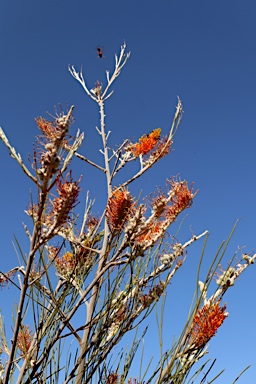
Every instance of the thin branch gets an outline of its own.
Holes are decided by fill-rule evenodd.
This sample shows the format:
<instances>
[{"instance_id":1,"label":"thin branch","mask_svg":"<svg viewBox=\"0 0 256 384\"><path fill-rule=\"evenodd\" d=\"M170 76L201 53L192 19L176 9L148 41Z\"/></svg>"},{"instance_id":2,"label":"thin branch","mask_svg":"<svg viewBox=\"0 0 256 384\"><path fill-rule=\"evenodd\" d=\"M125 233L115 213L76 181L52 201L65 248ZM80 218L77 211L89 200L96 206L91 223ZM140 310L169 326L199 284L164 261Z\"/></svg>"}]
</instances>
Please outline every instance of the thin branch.
<instances>
[{"instance_id":1,"label":"thin branch","mask_svg":"<svg viewBox=\"0 0 256 384\"><path fill-rule=\"evenodd\" d=\"M18 163L21 167L25 174L39 187L41 187L41 185L37 179L32 175L28 169L24 164L22 160L21 155L18 153L17 155L15 148L11 146L4 132L0 126L0 139L2 140L9 150L11 157L13 157Z\"/></svg>"}]
</instances>

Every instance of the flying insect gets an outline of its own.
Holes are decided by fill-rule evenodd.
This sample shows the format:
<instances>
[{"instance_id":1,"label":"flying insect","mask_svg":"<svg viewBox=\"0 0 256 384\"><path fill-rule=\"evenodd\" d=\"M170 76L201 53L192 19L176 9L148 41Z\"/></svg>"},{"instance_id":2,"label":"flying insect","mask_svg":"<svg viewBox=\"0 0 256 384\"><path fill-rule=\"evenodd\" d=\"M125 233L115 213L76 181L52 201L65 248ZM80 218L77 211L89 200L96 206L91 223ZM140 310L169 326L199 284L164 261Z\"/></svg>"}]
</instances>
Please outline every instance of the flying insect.
<instances>
[{"instance_id":1,"label":"flying insect","mask_svg":"<svg viewBox=\"0 0 256 384\"><path fill-rule=\"evenodd\" d=\"M103 48L99 47L97 47L97 50L98 58L103 58Z\"/></svg>"}]
</instances>

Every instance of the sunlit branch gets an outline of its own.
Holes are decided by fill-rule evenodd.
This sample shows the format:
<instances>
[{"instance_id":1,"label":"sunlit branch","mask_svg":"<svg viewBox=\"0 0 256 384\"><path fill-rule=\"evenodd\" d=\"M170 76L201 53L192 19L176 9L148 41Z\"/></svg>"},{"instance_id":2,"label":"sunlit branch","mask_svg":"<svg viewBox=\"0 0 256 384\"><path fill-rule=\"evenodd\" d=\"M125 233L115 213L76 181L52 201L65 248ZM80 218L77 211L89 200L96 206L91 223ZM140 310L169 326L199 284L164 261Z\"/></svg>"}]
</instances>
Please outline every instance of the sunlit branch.
<instances>
[{"instance_id":1,"label":"sunlit branch","mask_svg":"<svg viewBox=\"0 0 256 384\"><path fill-rule=\"evenodd\" d=\"M21 155L18 153L17 155L15 148L11 146L4 132L0 126L0 139L2 140L9 150L11 157L13 157L18 163L21 167L24 172L37 186L41 187L41 185L37 179L33 176L24 164L22 160Z\"/></svg>"},{"instance_id":2,"label":"sunlit branch","mask_svg":"<svg viewBox=\"0 0 256 384\"><path fill-rule=\"evenodd\" d=\"M75 156L91 165L100 170L104 172L105 174L106 170L104 168L93 162L84 156L76 152L75 151Z\"/></svg>"}]
</instances>

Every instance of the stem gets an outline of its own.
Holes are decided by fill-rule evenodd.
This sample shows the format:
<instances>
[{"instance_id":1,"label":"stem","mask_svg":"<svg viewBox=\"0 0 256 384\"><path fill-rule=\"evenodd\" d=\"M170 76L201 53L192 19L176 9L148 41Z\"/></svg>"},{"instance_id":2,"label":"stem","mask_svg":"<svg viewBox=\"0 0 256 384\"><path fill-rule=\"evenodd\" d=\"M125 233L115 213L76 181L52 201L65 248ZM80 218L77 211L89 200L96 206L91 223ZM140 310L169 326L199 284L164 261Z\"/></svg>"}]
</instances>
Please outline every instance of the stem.
<instances>
[{"instance_id":1,"label":"stem","mask_svg":"<svg viewBox=\"0 0 256 384\"><path fill-rule=\"evenodd\" d=\"M8 384L14 357L16 346L19 330L23 319L22 314L23 316L23 309L27 290L29 286L29 277L33 261L34 261L35 254L39 247L38 237L39 233L38 232L39 230L38 225L35 225L34 230L31 241L30 250L25 274L24 278L24 282L21 291L20 298L15 325L14 331L13 335L12 346L7 366L6 370L6 374L4 379L3 384ZM41 207L45 205L44 204L45 198L42 196ZM41 212L44 210L42 208Z\"/></svg>"},{"instance_id":2,"label":"stem","mask_svg":"<svg viewBox=\"0 0 256 384\"><path fill-rule=\"evenodd\" d=\"M110 197L112 192L111 178L109 162L109 157L107 143L108 133L106 136L105 127L104 99L103 101L99 96L98 104L100 109L100 123L101 129L100 133L102 138L104 158L105 162L105 170L107 185L108 197ZM91 328L89 325L84 331L82 341L80 344L80 352L78 370L78 374L76 380L76 384L82 384L83 382L85 367L86 350L87 350L90 337ZM86 324L90 324L92 320L99 291L101 287L102 283L102 276L94 286L92 291L92 295L89 303L87 309ZM97 271L95 277L97 278L101 272L106 260L107 249L108 245L109 228L105 219L104 230L104 238L102 248L100 254L100 259Z\"/></svg>"}]
</instances>

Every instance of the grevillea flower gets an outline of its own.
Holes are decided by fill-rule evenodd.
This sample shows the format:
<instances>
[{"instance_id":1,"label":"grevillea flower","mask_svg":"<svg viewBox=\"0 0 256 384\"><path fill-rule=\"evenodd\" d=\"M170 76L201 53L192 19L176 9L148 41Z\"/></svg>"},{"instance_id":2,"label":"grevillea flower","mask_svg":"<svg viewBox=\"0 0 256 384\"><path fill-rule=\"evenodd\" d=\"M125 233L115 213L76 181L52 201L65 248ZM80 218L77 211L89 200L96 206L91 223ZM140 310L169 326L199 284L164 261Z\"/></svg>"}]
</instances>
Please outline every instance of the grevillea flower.
<instances>
[{"instance_id":1,"label":"grevillea flower","mask_svg":"<svg viewBox=\"0 0 256 384\"><path fill-rule=\"evenodd\" d=\"M170 148L172 144L172 140L168 139L168 137L164 137L160 140L159 140L157 144L153 149L150 154L149 161L153 160L157 158L159 161L159 159L164 157L165 156L170 152Z\"/></svg>"},{"instance_id":2,"label":"grevillea flower","mask_svg":"<svg viewBox=\"0 0 256 384\"><path fill-rule=\"evenodd\" d=\"M168 180L168 184L169 182L171 186L171 188L169 192L169 199L171 204L167 204L165 211L165 217L171 219L169 218L173 218L173 222L179 214L186 208L190 207L192 202L192 200L195 195L196 194L193 194L192 186L189 190L188 185L189 184L185 181L181 182L172 180Z\"/></svg>"},{"instance_id":3,"label":"grevillea flower","mask_svg":"<svg viewBox=\"0 0 256 384\"><path fill-rule=\"evenodd\" d=\"M57 271L61 274L65 276L68 275L74 271L75 265L75 261L71 252L67 252L62 256L60 256L60 248L58 247L52 246L48 246L47 248L48 252L48 256L49 260L53 263Z\"/></svg>"},{"instance_id":4,"label":"grevillea flower","mask_svg":"<svg viewBox=\"0 0 256 384\"><path fill-rule=\"evenodd\" d=\"M107 384L118 384L119 380L119 375L116 373L110 373L107 378Z\"/></svg>"},{"instance_id":5,"label":"grevillea flower","mask_svg":"<svg viewBox=\"0 0 256 384\"><path fill-rule=\"evenodd\" d=\"M45 137L52 141L53 140L56 138L57 128L55 121L50 121L40 116L41 117L35 118L35 121L38 127L41 131Z\"/></svg>"},{"instance_id":6,"label":"grevillea flower","mask_svg":"<svg viewBox=\"0 0 256 384\"><path fill-rule=\"evenodd\" d=\"M69 214L72 209L76 206L77 202L78 195L80 191L80 187L78 185L81 180L73 181L71 176L69 173L70 177L70 181L66 180L62 181L61 178L58 178L57 183L57 191L60 197L56 197L51 203L52 207L48 215L48 220L54 220L54 224L56 228L64 224L70 219Z\"/></svg>"},{"instance_id":7,"label":"grevillea flower","mask_svg":"<svg viewBox=\"0 0 256 384\"><path fill-rule=\"evenodd\" d=\"M59 116L58 113L54 121L50 121L42 117L35 118L35 121L38 127L41 131L43 133L44 139L48 142L55 143L53 142L59 141L59 139L64 137L68 131L70 123L72 122L72 113L73 107L71 107L71 108L67 115L66 115L62 112Z\"/></svg>"},{"instance_id":8,"label":"grevillea flower","mask_svg":"<svg viewBox=\"0 0 256 384\"><path fill-rule=\"evenodd\" d=\"M37 204L33 204L29 203L28 209L26 210L25 211L26 214L31 217L34 221L37 220L38 214L38 206Z\"/></svg>"},{"instance_id":9,"label":"grevillea flower","mask_svg":"<svg viewBox=\"0 0 256 384\"><path fill-rule=\"evenodd\" d=\"M5 274L1 273L0 274L0 288L5 287L9 282L14 275L15 275L16 271L13 270L13 271L6 272Z\"/></svg>"},{"instance_id":10,"label":"grevillea flower","mask_svg":"<svg viewBox=\"0 0 256 384\"><path fill-rule=\"evenodd\" d=\"M18 334L17 341L17 347L21 352L21 356L24 357L27 353L29 349L33 338L32 335L32 331L30 330L28 324L26 327L22 326L22 327Z\"/></svg>"},{"instance_id":11,"label":"grevillea flower","mask_svg":"<svg viewBox=\"0 0 256 384\"><path fill-rule=\"evenodd\" d=\"M220 307L220 302L212 303L204 305L202 309L198 311L193 320L190 336L190 344L195 348L203 348L208 341L215 335L219 327L221 326L228 314L225 311L227 306Z\"/></svg>"},{"instance_id":12,"label":"grevillea flower","mask_svg":"<svg viewBox=\"0 0 256 384\"><path fill-rule=\"evenodd\" d=\"M69 111L66 115L62 113L56 117L54 121L50 121L43 118L44 117L39 117L35 119L38 127L41 131L43 135L37 137L37 142L44 148L39 147L38 151L35 154L34 160L35 162L34 167L40 180L44 182L45 187L48 181L52 176L58 172L61 162L60 149L64 149L67 144L67 135L72 118L73 107L71 107ZM37 163L37 160L41 165L35 163Z\"/></svg>"},{"instance_id":13,"label":"grevillea flower","mask_svg":"<svg viewBox=\"0 0 256 384\"><path fill-rule=\"evenodd\" d=\"M153 302L158 301L160 297L163 293L165 288L165 283L163 282L161 282L152 288L150 288L148 293L147 294L139 295L139 297L138 298L141 303L143 308L146 308L150 306Z\"/></svg>"},{"instance_id":14,"label":"grevillea flower","mask_svg":"<svg viewBox=\"0 0 256 384\"><path fill-rule=\"evenodd\" d=\"M133 198L126 188L116 188L113 192L111 197L109 199L108 204L106 210L106 216L108 224L111 229L121 229L127 220L129 215L133 211L134 203Z\"/></svg>"},{"instance_id":15,"label":"grevillea flower","mask_svg":"<svg viewBox=\"0 0 256 384\"><path fill-rule=\"evenodd\" d=\"M57 271L61 274L65 276L66 275L68 275L74 271L77 264L77 263L71 252L66 252L62 257L58 256L55 258L54 263Z\"/></svg>"},{"instance_id":16,"label":"grevillea flower","mask_svg":"<svg viewBox=\"0 0 256 384\"><path fill-rule=\"evenodd\" d=\"M139 140L139 142L129 146L129 149L135 157L137 157L141 155L145 155L147 154L154 149L160 138L161 129L157 128L147 135L143 135Z\"/></svg>"},{"instance_id":17,"label":"grevillea flower","mask_svg":"<svg viewBox=\"0 0 256 384\"><path fill-rule=\"evenodd\" d=\"M150 223L148 227L143 231L143 233L136 238L136 242L139 244L144 245L144 244L148 246L154 245L155 241L160 238L160 237L162 233L162 223L164 222L153 222L155 223Z\"/></svg>"},{"instance_id":18,"label":"grevillea flower","mask_svg":"<svg viewBox=\"0 0 256 384\"><path fill-rule=\"evenodd\" d=\"M69 276L74 273L77 277L78 276L82 275L91 264L94 257L95 253L86 248L87 247L78 246L74 248L74 252L66 252L63 256L59 255L60 248L52 246L47 246L48 253L48 257L55 267L58 273L64 276Z\"/></svg>"},{"instance_id":19,"label":"grevillea flower","mask_svg":"<svg viewBox=\"0 0 256 384\"><path fill-rule=\"evenodd\" d=\"M176 219L179 214L185 209L191 206L192 200L195 195L192 190L192 186L189 190L186 180L181 182L172 179L167 181L171 187L167 194L160 190L155 198L151 196L150 200L151 210L151 215L140 230L137 232L136 243L144 250L155 245L158 240L164 236L167 229Z\"/></svg>"}]
</instances>

